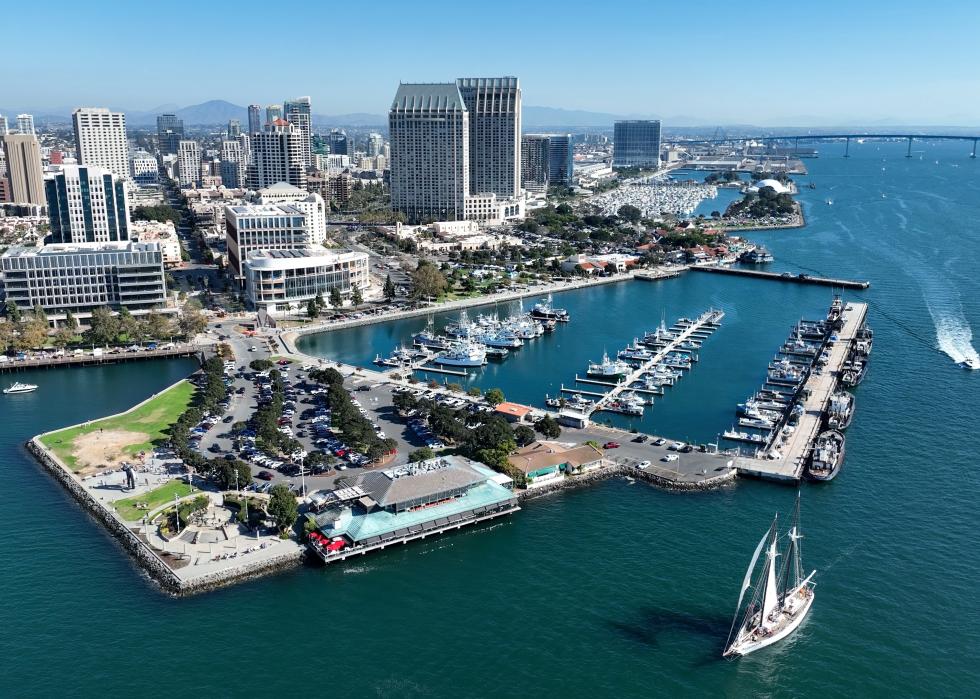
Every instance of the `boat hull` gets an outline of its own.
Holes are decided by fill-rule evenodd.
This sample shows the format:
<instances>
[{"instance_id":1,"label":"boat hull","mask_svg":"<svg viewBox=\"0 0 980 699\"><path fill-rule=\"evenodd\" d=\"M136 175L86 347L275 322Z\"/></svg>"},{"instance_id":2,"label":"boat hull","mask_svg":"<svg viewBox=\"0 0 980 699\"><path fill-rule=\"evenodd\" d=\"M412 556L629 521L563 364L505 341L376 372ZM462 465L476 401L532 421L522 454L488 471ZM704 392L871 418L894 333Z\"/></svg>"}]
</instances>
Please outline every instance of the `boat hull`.
<instances>
[{"instance_id":1,"label":"boat hull","mask_svg":"<svg viewBox=\"0 0 980 699\"><path fill-rule=\"evenodd\" d=\"M736 657L743 656L774 644L792 634L799 626L808 613L815 597L811 587L809 593L800 609L790 618L787 624L772 634L753 640L751 637L735 644L725 652L726 657Z\"/></svg>"}]
</instances>

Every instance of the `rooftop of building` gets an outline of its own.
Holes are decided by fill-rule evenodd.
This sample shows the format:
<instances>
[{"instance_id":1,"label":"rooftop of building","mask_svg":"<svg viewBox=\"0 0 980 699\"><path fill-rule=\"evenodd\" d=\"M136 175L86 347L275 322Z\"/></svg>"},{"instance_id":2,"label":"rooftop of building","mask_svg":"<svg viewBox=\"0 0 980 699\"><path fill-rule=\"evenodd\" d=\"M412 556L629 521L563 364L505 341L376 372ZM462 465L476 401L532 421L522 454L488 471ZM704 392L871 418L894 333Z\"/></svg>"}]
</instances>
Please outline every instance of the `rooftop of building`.
<instances>
[{"instance_id":1,"label":"rooftop of building","mask_svg":"<svg viewBox=\"0 0 980 699\"><path fill-rule=\"evenodd\" d=\"M451 456L383 471L368 472L359 476L354 484L341 480L340 485L347 488L359 487L366 493L365 497L383 506L387 503L419 500L450 491L466 490L455 497L423 507L395 512L380 510L356 513L352 510L343 510L330 532L333 536L344 535L357 542L460 514L472 510L505 502L514 498L513 493L501 484L498 475L484 465L455 456ZM441 461L449 464L433 469L423 467L433 461ZM392 477L390 473L410 470L414 466L416 473Z\"/></svg>"},{"instance_id":2,"label":"rooftop of building","mask_svg":"<svg viewBox=\"0 0 980 699\"><path fill-rule=\"evenodd\" d=\"M449 83L400 83L390 110L397 111L435 110L444 111L466 111L466 106L456 82Z\"/></svg>"},{"instance_id":3,"label":"rooftop of building","mask_svg":"<svg viewBox=\"0 0 980 699\"><path fill-rule=\"evenodd\" d=\"M85 253L112 252L119 252L128 251L132 252L159 251L159 244L154 242L120 241L116 242L102 242L52 243L37 247L17 246L10 247L3 253L3 257L35 257L40 256Z\"/></svg>"},{"instance_id":4,"label":"rooftop of building","mask_svg":"<svg viewBox=\"0 0 980 699\"><path fill-rule=\"evenodd\" d=\"M254 269L288 269L299 265L320 264L332 264L361 257L367 258L367 253L348 250L329 249L317 246L310 246L305 248L285 250L258 250L251 253L246 258L245 265Z\"/></svg>"},{"instance_id":5,"label":"rooftop of building","mask_svg":"<svg viewBox=\"0 0 980 699\"><path fill-rule=\"evenodd\" d=\"M585 444L574 447L567 447L557 443L538 441L520 449L508 458L509 463L526 474L557 465L566 464L576 467L595 462L602 457L602 452L590 445Z\"/></svg>"},{"instance_id":6,"label":"rooftop of building","mask_svg":"<svg viewBox=\"0 0 980 699\"><path fill-rule=\"evenodd\" d=\"M502 402L495 407L496 412L498 412L508 416L522 418L531 412L533 409L527 406L511 402Z\"/></svg>"},{"instance_id":7,"label":"rooftop of building","mask_svg":"<svg viewBox=\"0 0 980 699\"><path fill-rule=\"evenodd\" d=\"M286 203L268 204L262 204L252 203L250 204L237 204L225 206L227 210L232 212L236 216L280 216L284 214L293 215L303 215L302 211L291 205Z\"/></svg>"}]
</instances>

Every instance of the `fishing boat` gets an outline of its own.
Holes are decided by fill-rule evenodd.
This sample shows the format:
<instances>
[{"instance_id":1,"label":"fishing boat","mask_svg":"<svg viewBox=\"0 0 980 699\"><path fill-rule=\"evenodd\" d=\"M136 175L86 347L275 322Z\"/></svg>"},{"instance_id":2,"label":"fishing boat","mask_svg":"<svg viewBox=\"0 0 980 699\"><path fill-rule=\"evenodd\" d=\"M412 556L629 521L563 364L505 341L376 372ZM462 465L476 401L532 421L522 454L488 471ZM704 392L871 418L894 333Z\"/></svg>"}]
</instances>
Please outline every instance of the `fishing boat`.
<instances>
[{"instance_id":1,"label":"fishing boat","mask_svg":"<svg viewBox=\"0 0 980 699\"><path fill-rule=\"evenodd\" d=\"M15 382L7 388L3 390L3 394L16 394L29 393L37 390L38 386L36 385L19 382Z\"/></svg>"},{"instance_id":2,"label":"fishing boat","mask_svg":"<svg viewBox=\"0 0 980 699\"><path fill-rule=\"evenodd\" d=\"M853 417L854 407L854 397L848 391L838 391L831 396L830 403L827 410L828 418L828 426L834 430L845 430L851 423Z\"/></svg>"},{"instance_id":3,"label":"fishing boat","mask_svg":"<svg viewBox=\"0 0 980 699\"><path fill-rule=\"evenodd\" d=\"M502 360L509 356L509 350L501 347L486 347L486 357L489 359Z\"/></svg>"},{"instance_id":4,"label":"fishing boat","mask_svg":"<svg viewBox=\"0 0 980 699\"><path fill-rule=\"evenodd\" d=\"M438 364L442 365L468 367L476 367L486 365L487 357L486 348L481 344L467 340L463 340L452 344L448 349L436 357L433 361Z\"/></svg>"},{"instance_id":5,"label":"fishing boat","mask_svg":"<svg viewBox=\"0 0 980 699\"><path fill-rule=\"evenodd\" d=\"M843 463L845 452L845 436L837 430L828 430L821 433L814 442L810 460L806 474L810 480L826 482L836 477Z\"/></svg>"},{"instance_id":6,"label":"fishing boat","mask_svg":"<svg viewBox=\"0 0 980 699\"><path fill-rule=\"evenodd\" d=\"M812 579L815 571L804 578L800 551L799 500L798 494L792 525L788 533L788 547L782 567L778 568L777 561L779 555L777 522L776 518L757 546L744 578L735 615L723 655L727 657L743 656L773 644L789 636L801 623L811 608L814 598ZM747 590L752 584L752 573L762 552L765 551L765 561L749 604L743 609L742 604Z\"/></svg>"},{"instance_id":7,"label":"fishing boat","mask_svg":"<svg viewBox=\"0 0 980 699\"><path fill-rule=\"evenodd\" d=\"M420 347L437 350L443 350L448 348L450 340L442 336L436 335L427 330L413 335L413 344Z\"/></svg>"},{"instance_id":8,"label":"fishing boat","mask_svg":"<svg viewBox=\"0 0 980 699\"><path fill-rule=\"evenodd\" d=\"M740 441L758 444L765 444L765 437L761 434L745 432L732 429L724 431L722 435L725 439L736 441Z\"/></svg>"},{"instance_id":9,"label":"fishing boat","mask_svg":"<svg viewBox=\"0 0 980 699\"><path fill-rule=\"evenodd\" d=\"M864 378L867 371L867 363L858 359L854 359L843 364L841 374L841 383L845 386L851 388L855 387L860 384Z\"/></svg>"},{"instance_id":10,"label":"fishing boat","mask_svg":"<svg viewBox=\"0 0 980 699\"><path fill-rule=\"evenodd\" d=\"M980 359L976 358L969 358L960 362L959 365L963 368L969 370L980 370Z\"/></svg>"},{"instance_id":11,"label":"fishing boat","mask_svg":"<svg viewBox=\"0 0 980 699\"><path fill-rule=\"evenodd\" d=\"M857 332L855 339L854 351L856 355L866 357L870 355L873 345L873 330L864 324Z\"/></svg>"},{"instance_id":12,"label":"fishing boat","mask_svg":"<svg viewBox=\"0 0 980 699\"><path fill-rule=\"evenodd\" d=\"M641 347L638 340L634 339L633 343L622 350L618 354L618 359L629 360L647 361L653 358L654 354L651 350Z\"/></svg>"},{"instance_id":13,"label":"fishing boat","mask_svg":"<svg viewBox=\"0 0 980 699\"><path fill-rule=\"evenodd\" d=\"M551 294L549 294L546 300L535 304L530 313L532 318L540 320L552 320L560 322L568 322L570 318L567 310L553 307Z\"/></svg>"},{"instance_id":14,"label":"fishing boat","mask_svg":"<svg viewBox=\"0 0 980 699\"><path fill-rule=\"evenodd\" d=\"M589 377L618 381L623 379L631 371L631 367L625 362L620 360L611 360L605 352L601 363L590 362L587 372Z\"/></svg>"}]
</instances>

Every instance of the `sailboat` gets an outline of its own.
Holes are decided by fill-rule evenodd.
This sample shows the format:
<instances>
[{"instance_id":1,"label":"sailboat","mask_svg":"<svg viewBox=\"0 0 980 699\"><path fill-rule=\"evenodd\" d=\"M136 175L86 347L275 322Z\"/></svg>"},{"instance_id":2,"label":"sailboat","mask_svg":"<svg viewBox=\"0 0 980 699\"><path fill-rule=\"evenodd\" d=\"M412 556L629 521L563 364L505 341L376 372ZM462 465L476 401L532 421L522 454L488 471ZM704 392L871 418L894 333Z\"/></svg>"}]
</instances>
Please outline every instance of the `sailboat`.
<instances>
[{"instance_id":1,"label":"sailboat","mask_svg":"<svg viewBox=\"0 0 980 699\"><path fill-rule=\"evenodd\" d=\"M788 533L789 545L783 565L779 568L776 561L779 556L777 520L775 520L758 544L744 579L735 615L723 657L743 656L777 642L788 636L798 627L809 611L814 599L813 582L814 571L804 578L801 560L799 519L800 501L798 492L792 526ZM747 590L752 584L752 574L758 559L765 550L765 562L750 603L743 610L742 605Z\"/></svg>"}]
</instances>

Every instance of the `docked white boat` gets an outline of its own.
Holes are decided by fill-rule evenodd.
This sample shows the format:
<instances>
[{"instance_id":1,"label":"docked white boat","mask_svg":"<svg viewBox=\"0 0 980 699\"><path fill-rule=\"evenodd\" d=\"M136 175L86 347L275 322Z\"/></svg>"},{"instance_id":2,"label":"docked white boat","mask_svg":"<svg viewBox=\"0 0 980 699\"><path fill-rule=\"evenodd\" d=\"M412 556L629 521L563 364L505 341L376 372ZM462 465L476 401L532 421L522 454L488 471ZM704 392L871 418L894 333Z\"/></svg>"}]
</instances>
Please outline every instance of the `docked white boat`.
<instances>
[{"instance_id":1,"label":"docked white boat","mask_svg":"<svg viewBox=\"0 0 980 699\"><path fill-rule=\"evenodd\" d=\"M449 349L439 355L434 359L435 363L442 365L468 367L475 367L482 366L487 363L486 354L486 348L481 344L469 341L461 341L452 344Z\"/></svg>"},{"instance_id":2,"label":"docked white boat","mask_svg":"<svg viewBox=\"0 0 980 699\"><path fill-rule=\"evenodd\" d=\"M788 532L788 548L782 568L777 568L778 546L778 533L776 520L758 544L743 581L735 616L724 653L725 657L742 656L773 644L787 637L799 626L812 606L814 595L812 579L815 571L804 578L800 553L799 500L798 494L792 528ZM750 602L743 610L742 604L747 590L752 584L752 573L763 550L765 550L765 561Z\"/></svg>"},{"instance_id":3,"label":"docked white boat","mask_svg":"<svg viewBox=\"0 0 980 699\"><path fill-rule=\"evenodd\" d=\"M29 393L37 390L38 386L36 385L19 382L15 382L7 388L3 390L3 394L16 394Z\"/></svg>"},{"instance_id":4,"label":"docked white boat","mask_svg":"<svg viewBox=\"0 0 980 699\"><path fill-rule=\"evenodd\" d=\"M588 376L601 379L618 381L622 379L632 371L631 367L625 362L621 360L611 360L605 352L601 363L590 363L587 372Z\"/></svg>"}]
</instances>

